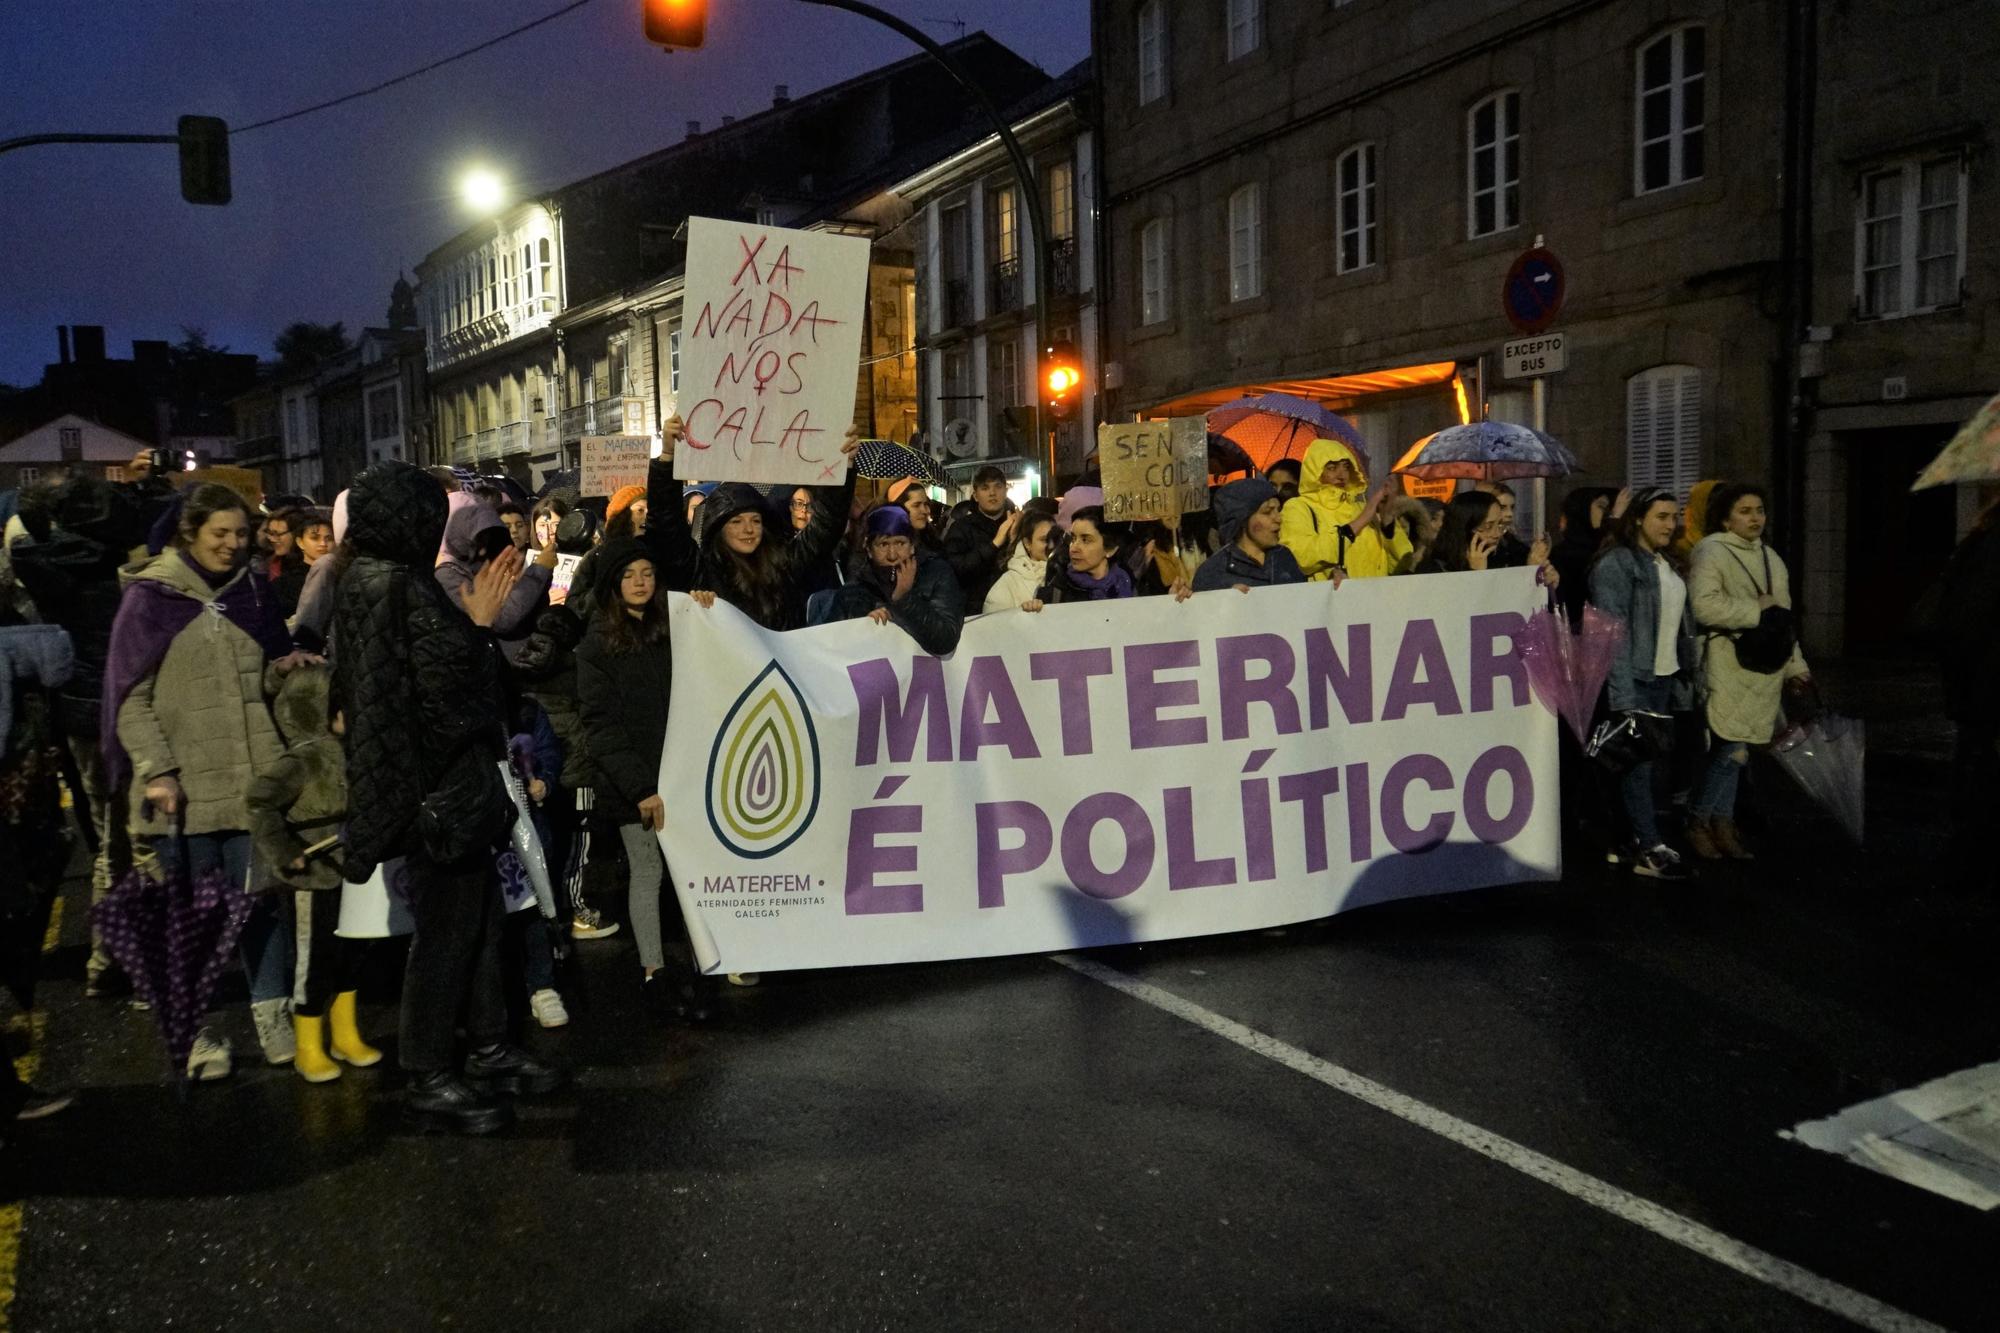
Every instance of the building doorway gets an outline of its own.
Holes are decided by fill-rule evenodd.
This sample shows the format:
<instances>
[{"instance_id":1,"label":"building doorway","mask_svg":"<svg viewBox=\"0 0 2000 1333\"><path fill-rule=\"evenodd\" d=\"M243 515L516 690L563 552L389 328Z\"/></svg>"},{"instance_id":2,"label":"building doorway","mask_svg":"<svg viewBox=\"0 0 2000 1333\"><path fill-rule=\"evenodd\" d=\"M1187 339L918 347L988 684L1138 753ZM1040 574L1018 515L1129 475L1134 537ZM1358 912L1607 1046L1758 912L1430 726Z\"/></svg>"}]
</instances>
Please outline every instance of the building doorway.
<instances>
[{"instance_id":1,"label":"building doorway","mask_svg":"<svg viewBox=\"0 0 2000 1333\"><path fill-rule=\"evenodd\" d=\"M1876 657L1914 657L1923 651L1910 617L1924 594L1942 574L1957 542L1957 488L1939 487L1912 494L1910 484L1955 432L1952 425L1915 425L1841 433L1847 459L1847 508L1845 646L1849 655Z\"/></svg>"}]
</instances>

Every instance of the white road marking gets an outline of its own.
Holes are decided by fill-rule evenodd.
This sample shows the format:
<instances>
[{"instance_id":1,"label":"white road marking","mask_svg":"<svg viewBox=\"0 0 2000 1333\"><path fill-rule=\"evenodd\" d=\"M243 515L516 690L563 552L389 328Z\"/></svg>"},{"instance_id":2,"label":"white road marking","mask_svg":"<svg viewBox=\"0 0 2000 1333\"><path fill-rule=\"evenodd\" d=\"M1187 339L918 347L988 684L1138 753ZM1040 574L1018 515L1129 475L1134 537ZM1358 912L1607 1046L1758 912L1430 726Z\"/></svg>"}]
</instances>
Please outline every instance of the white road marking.
<instances>
[{"instance_id":1,"label":"white road marking","mask_svg":"<svg viewBox=\"0 0 2000 1333\"><path fill-rule=\"evenodd\" d=\"M1832 1117L1800 1124L1784 1136L1942 1196L1988 1211L2000 1205L2000 1061L1961 1071L1845 1109Z\"/></svg>"},{"instance_id":2,"label":"white road marking","mask_svg":"<svg viewBox=\"0 0 2000 1333\"><path fill-rule=\"evenodd\" d=\"M1057 963L1358 1100L1521 1173L1724 1266L1871 1330L1943 1333L1942 1327L1749 1245L1513 1141L1239 1023L1173 993L1086 958L1056 954Z\"/></svg>"}]
</instances>

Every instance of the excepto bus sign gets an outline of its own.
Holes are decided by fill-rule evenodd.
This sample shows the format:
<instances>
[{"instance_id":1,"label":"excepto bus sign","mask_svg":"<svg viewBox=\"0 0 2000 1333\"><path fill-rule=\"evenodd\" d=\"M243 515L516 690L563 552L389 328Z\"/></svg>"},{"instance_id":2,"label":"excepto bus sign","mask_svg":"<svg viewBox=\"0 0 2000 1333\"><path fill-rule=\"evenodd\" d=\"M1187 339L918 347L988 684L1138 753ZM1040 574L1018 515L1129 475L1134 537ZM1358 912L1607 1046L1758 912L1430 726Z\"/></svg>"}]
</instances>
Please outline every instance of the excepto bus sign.
<instances>
[{"instance_id":1,"label":"excepto bus sign","mask_svg":"<svg viewBox=\"0 0 2000 1333\"><path fill-rule=\"evenodd\" d=\"M1501 359L1502 377L1508 379L1534 378L1565 370L1567 363L1566 335L1557 330L1526 338L1503 343Z\"/></svg>"}]
</instances>

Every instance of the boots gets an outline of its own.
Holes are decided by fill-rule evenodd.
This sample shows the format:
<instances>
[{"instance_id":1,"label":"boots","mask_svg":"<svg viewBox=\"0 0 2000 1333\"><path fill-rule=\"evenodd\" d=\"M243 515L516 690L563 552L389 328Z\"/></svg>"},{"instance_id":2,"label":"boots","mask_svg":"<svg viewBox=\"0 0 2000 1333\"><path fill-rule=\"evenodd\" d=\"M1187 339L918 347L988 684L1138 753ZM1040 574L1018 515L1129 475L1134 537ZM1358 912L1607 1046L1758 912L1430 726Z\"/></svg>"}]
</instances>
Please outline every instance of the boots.
<instances>
[{"instance_id":1,"label":"boots","mask_svg":"<svg viewBox=\"0 0 2000 1333\"><path fill-rule=\"evenodd\" d=\"M381 1051L368 1045L359 1034L356 1018L357 1010L357 997L354 991L337 994L330 1006L328 1016L331 1051L334 1058L356 1067L375 1066L382 1058Z\"/></svg>"},{"instance_id":2,"label":"boots","mask_svg":"<svg viewBox=\"0 0 2000 1333\"><path fill-rule=\"evenodd\" d=\"M1704 816L1690 815L1685 824L1685 836L1688 845L1699 859L1711 861L1722 859L1725 854L1716 835L1716 824Z\"/></svg>"},{"instance_id":3,"label":"boots","mask_svg":"<svg viewBox=\"0 0 2000 1333\"><path fill-rule=\"evenodd\" d=\"M476 1135L492 1133L504 1128L513 1119L511 1108L488 1093L478 1090L448 1070L412 1075L404 1107L405 1118L425 1131L442 1131Z\"/></svg>"},{"instance_id":4,"label":"boots","mask_svg":"<svg viewBox=\"0 0 2000 1333\"><path fill-rule=\"evenodd\" d=\"M328 1058L324 1044L324 1020L320 1017L308 1017L294 1013L292 1020L296 1047L294 1066L297 1073L309 1083L323 1083L338 1079L341 1075L340 1067Z\"/></svg>"},{"instance_id":5,"label":"boots","mask_svg":"<svg viewBox=\"0 0 2000 1333\"><path fill-rule=\"evenodd\" d=\"M251 1005L254 1026L262 1052L268 1064L278 1066L291 1063L295 1055L294 1041L287 998L281 997L274 999L254 1001Z\"/></svg>"},{"instance_id":6,"label":"boots","mask_svg":"<svg viewBox=\"0 0 2000 1333\"><path fill-rule=\"evenodd\" d=\"M567 1071L542 1063L519 1048L502 1042L470 1050L465 1063L465 1080L475 1086L516 1095L539 1095L556 1091L568 1081Z\"/></svg>"},{"instance_id":7,"label":"boots","mask_svg":"<svg viewBox=\"0 0 2000 1333\"><path fill-rule=\"evenodd\" d=\"M1730 859L1747 861L1755 859L1754 853L1743 843L1739 829L1731 818L1718 818L1711 821L1710 830L1714 842L1722 855Z\"/></svg>"}]
</instances>

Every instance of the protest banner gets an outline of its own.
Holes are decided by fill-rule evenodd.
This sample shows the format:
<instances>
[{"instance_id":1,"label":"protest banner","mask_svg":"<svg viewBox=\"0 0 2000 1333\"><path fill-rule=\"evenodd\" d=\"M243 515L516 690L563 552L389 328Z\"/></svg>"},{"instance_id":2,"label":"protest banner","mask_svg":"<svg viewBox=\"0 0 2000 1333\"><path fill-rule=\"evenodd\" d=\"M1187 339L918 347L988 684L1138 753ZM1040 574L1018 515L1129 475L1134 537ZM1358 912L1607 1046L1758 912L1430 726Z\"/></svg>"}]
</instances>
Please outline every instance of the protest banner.
<instances>
[{"instance_id":1,"label":"protest banner","mask_svg":"<svg viewBox=\"0 0 2000 1333\"><path fill-rule=\"evenodd\" d=\"M1182 417L1162 421L1101 424L1098 429L1098 449L1106 520L1114 521L1169 518L1208 508L1206 425L1204 417Z\"/></svg>"},{"instance_id":2,"label":"protest banner","mask_svg":"<svg viewBox=\"0 0 2000 1333\"><path fill-rule=\"evenodd\" d=\"M674 472L678 478L795 484L836 484L845 478L846 459L838 452L854 414L867 295L870 243L861 238L694 217L689 219L679 406L684 428L675 450Z\"/></svg>"},{"instance_id":3,"label":"protest banner","mask_svg":"<svg viewBox=\"0 0 2000 1333\"><path fill-rule=\"evenodd\" d=\"M651 442L648 436L615 436L588 436L581 439L580 495L610 497L627 485L645 486L651 454Z\"/></svg>"},{"instance_id":4,"label":"protest banner","mask_svg":"<svg viewBox=\"0 0 2000 1333\"><path fill-rule=\"evenodd\" d=\"M925 656L899 628L861 620L779 635L765 631L723 602L705 611L678 593L670 599L675 681L659 786L667 817L661 840L700 963L706 971L765 971L1033 952L1279 926L1388 900L1561 875L1555 717L1534 699L1514 640L1545 596L1531 568L1426 578L1422 598L1388 578L1206 594L1057 606L973 618L949 659Z\"/></svg>"}]
</instances>

